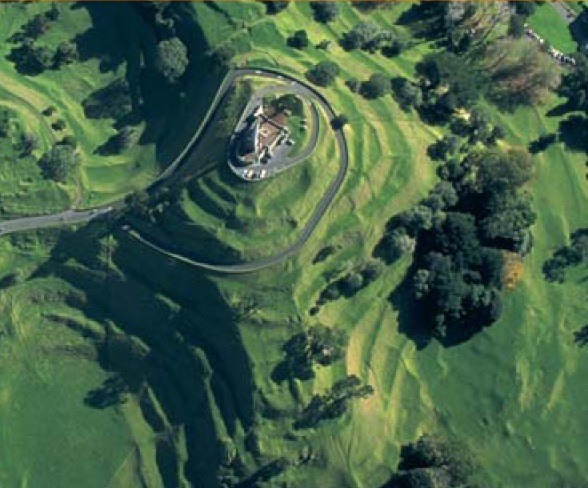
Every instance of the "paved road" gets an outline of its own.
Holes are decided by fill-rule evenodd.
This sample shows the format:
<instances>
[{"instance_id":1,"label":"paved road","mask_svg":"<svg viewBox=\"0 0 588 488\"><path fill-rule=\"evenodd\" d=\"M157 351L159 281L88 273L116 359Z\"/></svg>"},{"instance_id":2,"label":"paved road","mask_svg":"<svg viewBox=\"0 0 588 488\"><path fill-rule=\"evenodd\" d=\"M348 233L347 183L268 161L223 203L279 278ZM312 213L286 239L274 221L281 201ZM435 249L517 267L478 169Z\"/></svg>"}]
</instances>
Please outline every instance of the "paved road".
<instances>
[{"instance_id":1,"label":"paved road","mask_svg":"<svg viewBox=\"0 0 588 488\"><path fill-rule=\"evenodd\" d=\"M346 140L342 130L333 130L340 157L338 172L294 243L276 255L246 263L225 264L196 261L177 253L172 249L156 244L132 229L127 230L130 235L157 251L198 268L221 273L245 273L259 270L284 261L299 252L314 231L341 187L348 168L349 158ZM197 149L198 143L209 126L213 116L231 86L240 78L253 75L266 77L271 80L287 81L296 90L300 90L322 107L330 121L335 117L335 113L328 101L311 86L292 77L273 70L260 70L240 68L229 72L221 84L211 106L199 128L182 152L148 189L153 190L164 183L168 183L181 169L184 162L191 158L186 157ZM82 211L71 210L56 214L23 218L0 222L0 235L26 230L62 225L83 223L110 213L113 209L121 206L121 202L116 202L111 206Z\"/></svg>"},{"instance_id":2,"label":"paved road","mask_svg":"<svg viewBox=\"0 0 588 488\"><path fill-rule=\"evenodd\" d=\"M59 225L70 225L89 222L93 219L100 217L112 211L112 207L99 208L83 211L68 210L57 214L43 215L4 221L0 222L0 236L16 232L51 227Z\"/></svg>"}]
</instances>

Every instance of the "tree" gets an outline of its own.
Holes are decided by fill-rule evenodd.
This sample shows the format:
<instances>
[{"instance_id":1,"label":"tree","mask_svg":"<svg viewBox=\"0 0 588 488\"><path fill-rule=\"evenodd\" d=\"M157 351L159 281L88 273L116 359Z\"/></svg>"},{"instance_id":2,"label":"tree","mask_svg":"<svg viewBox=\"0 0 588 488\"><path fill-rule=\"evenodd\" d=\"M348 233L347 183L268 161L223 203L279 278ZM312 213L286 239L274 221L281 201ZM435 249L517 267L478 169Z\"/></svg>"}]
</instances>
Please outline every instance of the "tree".
<instances>
[{"instance_id":1,"label":"tree","mask_svg":"<svg viewBox=\"0 0 588 488\"><path fill-rule=\"evenodd\" d=\"M41 73L52 66L53 62L53 53L47 47L41 46L36 46L31 42L25 42L21 47L12 51L11 55L11 59L15 62L17 70L25 74L32 75L37 75Z\"/></svg>"},{"instance_id":2,"label":"tree","mask_svg":"<svg viewBox=\"0 0 588 488\"><path fill-rule=\"evenodd\" d=\"M322 325L316 325L308 330L292 336L287 342L283 344L282 349L285 353L285 357L272 372L272 379L279 383L288 378L296 378L306 380L316 377L312 366L316 363L326 367L339 360L344 356L347 344L347 336L344 331L331 327L326 327Z\"/></svg>"},{"instance_id":3,"label":"tree","mask_svg":"<svg viewBox=\"0 0 588 488\"><path fill-rule=\"evenodd\" d=\"M484 63L490 75L492 82L490 91L491 99L504 109L511 109L519 105L531 105L542 102L551 90L555 89L560 84L561 68L547 53L542 51L536 43L529 42L525 39L518 39L508 38L492 43L488 49Z\"/></svg>"},{"instance_id":4,"label":"tree","mask_svg":"<svg viewBox=\"0 0 588 488\"><path fill-rule=\"evenodd\" d=\"M409 234L413 236L422 230L430 230L433 224L433 214L430 207L423 205L417 205L403 212L397 216L397 220L400 226L405 227Z\"/></svg>"},{"instance_id":5,"label":"tree","mask_svg":"<svg viewBox=\"0 0 588 488\"><path fill-rule=\"evenodd\" d=\"M489 210L489 215L480 222L480 227L483 237L488 241L499 247L511 250L519 250L519 247L524 243L529 228L535 223L537 215L532 206L530 199L526 196L521 196L513 191L495 194L491 197L487 206Z\"/></svg>"},{"instance_id":6,"label":"tree","mask_svg":"<svg viewBox=\"0 0 588 488\"><path fill-rule=\"evenodd\" d=\"M428 147L428 154L431 159L436 160L443 160L455 156L458 152L462 146L462 142L459 137L452 135L447 135L432 144Z\"/></svg>"},{"instance_id":7,"label":"tree","mask_svg":"<svg viewBox=\"0 0 588 488\"><path fill-rule=\"evenodd\" d=\"M39 139L34 133L26 132L22 132L20 144L24 155L27 156L31 155L35 150L39 148Z\"/></svg>"},{"instance_id":8,"label":"tree","mask_svg":"<svg viewBox=\"0 0 588 488\"><path fill-rule=\"evenodd\" d=\"M45 153L38 163L44 178L53 180L57 182L65 182L76 168L78 163L78 156L73 148L68 145L55 145L46 153Z\"/></svg>"},{"instance_id":9,"label":"tree","mask_svg":"<svg viewBox=\"0 0 588 488\"><path fill-rule=\"evenodd\" d=\"M224 43L226 44L222 44L213 51L208 54L214 66L221 68L225 68L229 66L232 59L236 54L235 48L232 45Z\"/></svg>"},{"instance_id":10,"label":"tree","mask_svg":"<svg viewBox=\"0 0 588 488\"><path fill-rule=\"evenodd\" d=\"M308 36L305 30L297 30L292 36L288 38L287 43L289 46L298 49L303 49L309 46L309 41Z\"/></svg>"},{"instance_id":11,"label":"tree","mask_svg":"<svg viewBox=\"0 0 588 488\"><path fill-rule=\"evenodd\" d=\"M63 119L59 119L52 123L51 122L51 126L54 130L59 131L61 131L65 129L66 128L66 124L64 120Z\"/></svg>"},{"instance_id":12,"label":"tree","mask_svg":"<svg viewBox=\"0 0 588 488\"><path fill-rule=\"evenodd\" d=\"M392 34L388 31L386 31L373 21L363 21L358 23L349 31L345 33L341 41L341 45L347 50L360 49L370 51L372 52L379 48L384 41L390 41L392 38Z\"/></svg>"},{"instance_id":13,"label":"tree","mask_svg":"<svg viewBox=\"0 0 588 488\"><path fill-rule=\"evenodd\" d=\"M417 71L427 86L434 89L442 85L446 87L446 92L441 98L450 110L458 108L471 106L485 91L487 83L485 73L474 64L464 63L462 58L451 52L428 54L416 67Z\"/></svg>"},{"instance_id":14,"label":"tree","mask_svg":"<svg viewBox=\"0 0 588 488\"><path fill-rule=\"evenodd\" d=\"M509 27L508 31L509 35L515 38L520 38L524 36L525 32L525 17L517 14L518 15L512 15L509 22Z\"/></svg>"},{"instance_id":15,"label":"tree","mask_svg":"<svg viewBox=\"0 0 588 488\"><path fill-rule=\"evenodd\" d=\"M482 151L474 152L468 156L467 162L475 171L475 175L477 190L483 193L486 192L490 194L503 192L509 190L516 190L529 181L534 172L534 165L529 153L524 149L518 148L514 148L504 151L498 149L493 148Z\"/></svg>"},{"instance_id":16,"label":"tree","mask_svg":"<svg viewBox=\"0 0 588 488\"><path fill-rule=\"evenodd\" d=\"M537 6L534 2L524 1L514 1L509 3L513 4L515 7L516 14L526 17L533 15L536 10Z\"/></svg>"},{"instance_id":17,"label":"tree","mask_svg":"<svg viewBox=\"0 0 588 488\"><path fill-rule=\"evenodd\" d=\"M459 198L457 192L452 184L447 181L440 181L429 194L427 198L422 202L434 212L447 209L455 206L458 202Z\"/></svg>"},{"instance_id":18,"label":"tree","mask_svg":"<svg viewBox=\"0 0 588 488\"><path fill-rule=\"evenodd\" d=\"M76 44L69 41L62 41L58 46L53 58L55 67L58 68L64 65L70 64L76 62L79 58L79 56Z\"/></svg>"},{"instance_id":19,"label":"tree","mask_svg":"<svg viewBox=\"0 0 588 488\"><path fill-rule=\"evenodd\" d=\"M321 61L308 71L306 75L309 80L313 83L319 86L325 87L331 85L339 74L340 73L340 69L336 63L329 61Z\"/></svg>"},{"instance_id":20,"label":"tree","mask_svg":"<svg viewBox=\"0 0 588 488\"><path fill-rule=\"evenodd\" d=\"M336 19L339 14L339 6L336 2L330 1L320 1L318 2L311 2L310 5L313 11L315 20L322 23L327 23L332 21Z\"/></svg>"},{"instance_id":21,"label":"tree","mask_svg":"<svg viewBox=\"0 0 588 488\"><path fill-rule=\"evenodd\" d=\"M421 106L423 102L423 96L421 88L408 80L407 78L397 77L391 80L391 85L394 97L402 110L408 112L413 107L417 108Z\"/></svg>"},{"instance_id":22,"label":"tree","mask_svg":"<svg viewBox=\"0 0 588 488\"><path fill-rule=\"evenodd\" d=\"M347 116L344 114L338 114L333 118L331 122L331 126L336 130L341 130L344 126L348 124L349 120Z\"/></svg>"},{"instance_id":23,"label":"tree","mask_svg":"<svg viewBox=\"0 0 588 488\"><path fill-rule=\"evenodd\" d=\"M176 83L185 72L189 64L189 61L187 49L183 42L177 37L164 40L158 43L155 64L157 69L165 78L170 83Z\"/></svg>"},{"instance_id":24,"label":"tree","mask_svg":"<svg viewBox=\"0 0 588 488\"><path fill-rule=\"evenodd\" d=\"M10 127L11 113L8 109L4 107L0 107L0 137L6 137L9 133Z\"/></svg>"},{"instance_id":25,"label":"tree","mask_svg":"<svg viewBox=\"0 0 588 488\"><path fill-rule=\"evenodd\" d=\"M382 73L376 73L372 75L368 80L363 82L360 90L363 96L369 99L373 99L378 98L390 92L391 88L391 82L389 78Z\"/></svg>"},{"instance_id":26,"label":"tree","mask_svg":"<svg viewBox=\"0 0 588 488\"><path fill-rule=\"evenodd\" d=\"M288 7L290 2L288 1L265 1L266 9L267 13L271 15L275 15L277 14Z\"/></svg>"},{"instance_id":27,"label":"tree","mask_svg":"<svg viewBox=\"0 0 588 488\"><path fill-rule=\"evenodd\" d=\"M408 234L406 228L402 227L398 227L388 234L386 240L386 257L390 263L404 255L411 254L414 252L416 245L416 239Z\"/></svg>"},{"instance_id":28,"label":"tree","mask_svg":"<svg viewBox=\"0 0 588 488\"><path fill-rule=\"evenodd\" d=\"M401 40L396 38L392 38L382 46L381 51L384 56L391 58L399 55L405 48L405 44Z\"/></svg>"},{"instance_id":29,"label":"tree","mask_svg":"<svg viewBox=\"0 0 588 488\"><path fill-rule=\"evenodd\" d=\"M124 78L118 78L107 86L96 91L82 102L86 118L109 118L118 119L128 114L132 109L132 100L128 83Z\"/></svg>"},{"instance_id":30,"label":"tree","mask_svg":"<svg viewBox=\"0 0 588 488\"><path fill-rule=\"evenodd\" d=\"M470 481L474 473L475 463L473 457L461 444L434 436L424 435L416 442L401 446L401 459L398 467L398 471L383 488L456 488L474 486Z\"/></svg>"},{"instance_id":31,"label":"tree","mask_svg":"<svg viewBox=\"0 0 588 488\"><path fill-rule=\"evenodd\" d=\"M23 33L25 37L31 40L35 40L37 39L49 30L51 24L51 20L49 16L44 13L33 16L23 27Z\"/></svg>"}]
</instances>

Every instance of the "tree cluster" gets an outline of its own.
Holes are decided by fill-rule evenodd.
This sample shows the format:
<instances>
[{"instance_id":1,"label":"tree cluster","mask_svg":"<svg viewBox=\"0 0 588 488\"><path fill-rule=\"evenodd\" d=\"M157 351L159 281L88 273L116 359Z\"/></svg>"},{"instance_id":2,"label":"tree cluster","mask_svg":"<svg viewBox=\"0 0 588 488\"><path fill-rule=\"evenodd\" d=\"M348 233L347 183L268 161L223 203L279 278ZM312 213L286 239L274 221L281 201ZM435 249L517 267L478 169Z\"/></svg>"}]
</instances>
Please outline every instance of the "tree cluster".
<instances>
[{"instance_id":1,"label":"tree cluster","mask_svg":"<svg viewBox=\"0 0 588 488\"><path fill-rule=\"evenodd\" d=\"M321 293L317 302L318 306L330 301L336 300L342 296L348 298L354 295L360 290L375 281L380 275L383 268L383 263L379 260L373 260L360 268L347 274L341 278L329 284Z\"/></svg>"},{"instance_id":2,"label":"tree cluster","mask_svg":"<svg viewBox=\"0 0 588 488\"><path fill-rule=\"evenodd\" d=\"M401 447L401 459L397 471L383 488L450 488L473 487L472 480L475 465L471 454L456 442L450 442L442 438L425 435L416 442Z\"/></svg>"},{"instance_id":3,"label":"tree cluster","mask_svg":"<svg viewBox=\"0 0 588 488\"><path fill-rule=\"evenodd\" d=\"M588 228L581 228L570 235L570 244L559 249L554 253L553 257L547 260L543 266L543 270L546 280L553 282L563 283L565 280L565 270L570 267L573 267L588 263Z\"/></svg>"},{"instance_id":4,"label":"tree cluster","mask_svg":"<svg viewBox=\"0 0 588 488\"><path fill-rule=\"evenodd\" d=\"M71 175L77 168L79 161L79 157L74 148L68 145L56 144L47 152L42 156L38 163L44 178L62 183L67 181Z\"/></svg>"},{"instance_id":5,"label":"tree cluster","mask_svg":"<svg viewBox=\"0 0 588 488\"><path fill-rule=\"evenodd\" d=\"M114 81L105 87L94 92L82 102L85 115L87 118L98 119L106 118L119 119L131 112L132 108L132 101L129 84L125 79L119 78Z\"/></svg>"},{"instance_id":6,"label":"tree cluster","mask_svg":"<svg viewBox=\"0 0 588 488\"><path fill-rule=\"evenodd\" d=\"M18 45L11 50L9 59L14 62L19 72L30 75L37 75L48 69L58 69L65 65L73 63L79 59L77 45L70 41L64 41L59 44L54 52L44 46L37 45L36 41L49 30L52 24L60 18L59 10L54 3L49 11L35 15L23 26L22 30L11 37L10 41Z\"/></svg>"},{"instance_id":7,"label":"tree cluster","mask_svg":"<svg viewBox=\"0 0 588 488\"><path fill-rule=\"evenodd\" d=\"M343 357L347 346L347 335L340 329L317 325L304 332L294 335L282 346L285 356L284 360L275 368L272 374L272 379L278 383L287 379L309 380L315 377L315 373L313 367L315 363L324 366L328 366Z\"/></svg>"},{"instance_id":8,"label":"tree cluster","mask_svg":"<svg viewBox=\"0 0 588 488\"><path fill-rule=\"evenodd\" d=\"M374 53L379 50L387 57L392 57L398 55L404 48L404 44L391 30L383 28L373 21L360 21L349 31L342 36L340 43L343 48L348 51L359 49L372 53Z\"/></svg>"},{"instance_id":9,"label":"tree cluster","mask_svg":"<svg viewBox=\"0 0 588 488\"><path fill-rule=\"evenodd\" d=\"M414 252L414 262L408 277L411 291L426 316L429 333L441 339L464 339L498 319L501 309L503 251L514 251L525 255L533 241L529 229L537 218L528 195L521 190L533 175L533 165L528 153L520 149L502 150L495 148L475 149L461 161L455 157L439 167L438 172L442 180L420 204L396 216L390 221L378 251L388 262Z\"/></svg>"},{"instance_id":10,"label":"tree cluster","mask_svg":"<svg viewBox=\"0 0 588 488\"><path fill-rule=\"evenodd\" d=\"M369 385L362 385L361 381L356 375L351 375L344 379L337 381L332 387L330 391L323 395L315 394L309 403L298 416L294 424L295 429L311 428L315 427L323 421L340 417L347 411L350 401L356 398L366 398L374 393L373 387Z\"/></svg>"}]
</instances>

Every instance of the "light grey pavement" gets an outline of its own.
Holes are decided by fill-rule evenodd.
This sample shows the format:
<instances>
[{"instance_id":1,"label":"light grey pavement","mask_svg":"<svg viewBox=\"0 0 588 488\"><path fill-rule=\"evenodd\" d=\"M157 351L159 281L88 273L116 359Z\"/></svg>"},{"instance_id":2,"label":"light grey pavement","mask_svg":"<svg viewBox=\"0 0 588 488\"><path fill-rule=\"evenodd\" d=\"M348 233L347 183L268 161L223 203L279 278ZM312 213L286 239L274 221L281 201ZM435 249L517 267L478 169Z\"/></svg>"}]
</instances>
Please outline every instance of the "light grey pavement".
<instances>
[{"instance_id":1,"label":"light grey pavement","mask_svg":"<svg viewBox=\"0 0 588 488\"><path fill-rule=\"evenodd\" d=\"M43 215L9 220L0 222L0 236L16 232L57 226L62 225L71 225L89 222L94 219L106 215L114 209L110 206L83 211L67 210L57 214Z\"/></svg>"},{"instance_id":2,"label":"light grey pavement","mask_svg":"<svg viewBox=\"0 0 588 488\"><path fill-rule=\"evenodd\" d=\"M287 248L273 256L246 263L225 264L196 261L177 253L170 247L156 244L132 228L126 230L130 235L157 251L198 268L221 273L244 273L259 270L284 261L299 252L310 237L335 197L343 182L348 168L349 160L348 148L343 130L332 130L337 144L340 159L338 172L294 243ZM303 92L323 109L330 121L336 114L327 100L311 86L295 78L273 70L241 68L237 68L230 71L222 82L209 110L205 116L199 128L181 153L155 181L149 186L148 191L156 190L159 186L169 182L181 169L183 164L197 147L198 143L209 126L213 115L231 86L240 78L247 76L262 76L272 80L286 81ZM30 230L55 226L85 223L108 214L114 210L124 206L123 202L119 201L110 205L82 211L70 210L55 214L14 219L0 222L0 236L20 231Z\"/></svg>"}]
</instances>

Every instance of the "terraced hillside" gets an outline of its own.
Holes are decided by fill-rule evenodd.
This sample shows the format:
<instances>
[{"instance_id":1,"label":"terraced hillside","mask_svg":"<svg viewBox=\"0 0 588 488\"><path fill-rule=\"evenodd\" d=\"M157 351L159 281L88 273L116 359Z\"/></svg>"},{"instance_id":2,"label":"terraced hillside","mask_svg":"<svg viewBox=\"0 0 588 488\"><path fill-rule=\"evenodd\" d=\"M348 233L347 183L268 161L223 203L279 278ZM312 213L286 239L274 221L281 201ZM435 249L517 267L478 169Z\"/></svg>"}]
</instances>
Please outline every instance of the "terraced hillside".
<instances>
[{"instance_id":1,"label":"terraced hillside","mask_svg":"<svg viewBox=\"0 0 588 488\"><path fill-rule=\"evenodd\" d=\"M235 62L251 67L271 67L300 77L319 60L335 60L343 70L332 87L319 90L351 122L344 128L350 151L350 168L340 193L300 254L282 264L240 277L209 274L164 256L130 237L118 223L99 222L74 230L36 232L1 238L0 248L0 486L166 487L199 486L381 487L397 468L401 446L428 432L459 438L480 462L479 484L495 487L581 486L588 477L585 439L588 435L584 381L587 371L586 351L574 343L574 332L585 325L586 265L572 270L563 284L545 282L541 266L575 229L588 226L585 154L558 141L532 157L537 170L530 187L537 215L534 250L525 259L521 282L505 295L505 307L499 322L463 344L447 348L436 342L421 350L408 336L412 316L401 314L396 292L411 262L408 256L386 267L375 281L349 298L341 297L312 310L326 285L369 263L389 217L418 202L436 182L435 165L427 156L427 147L447 129L425 124L415 112L403 112L390 94L371 101L349 90L346 79L379 72L413 78L415 63L437 47L421 39L417 40L397 20L411 5L401 4L366 12L344 3L336 20L326 25L313 21L310 5L296 2L272 17L261 3L194 3L185 14L198 23L209 47L232 43L239 47ZM172 196L159 211L160 228L136 216L130 220L148 235L202 258L250 259L279 251L294 237L331 171L334 145L329 127L322 129L322 145L309 161L272 180L256 184L238 183L226 169L223 142L250 90L240 84L188 165L188 180L168 190ZM349 343L343 358L330 365L314 365L314 378L280 380L276 372L289 353L282 346L294 336L322 325L347 333ZM338 381L353 373L374 388L373 395L353 402L345 415L310 428L296 428L293 422L315 394L323 395ZM545 134L560 131L562 99L552 96L545 105L504 114L489 105L485 107L507 130L503 145L525 146ZM370 19L388 27L412 44L396 58L342 49L335 40L359 21ZM286 39L304 25L313 45L302 51L286 47ZM312 47L324 39L333 40L328 51Z\"/></svg>"}]
</instances>

